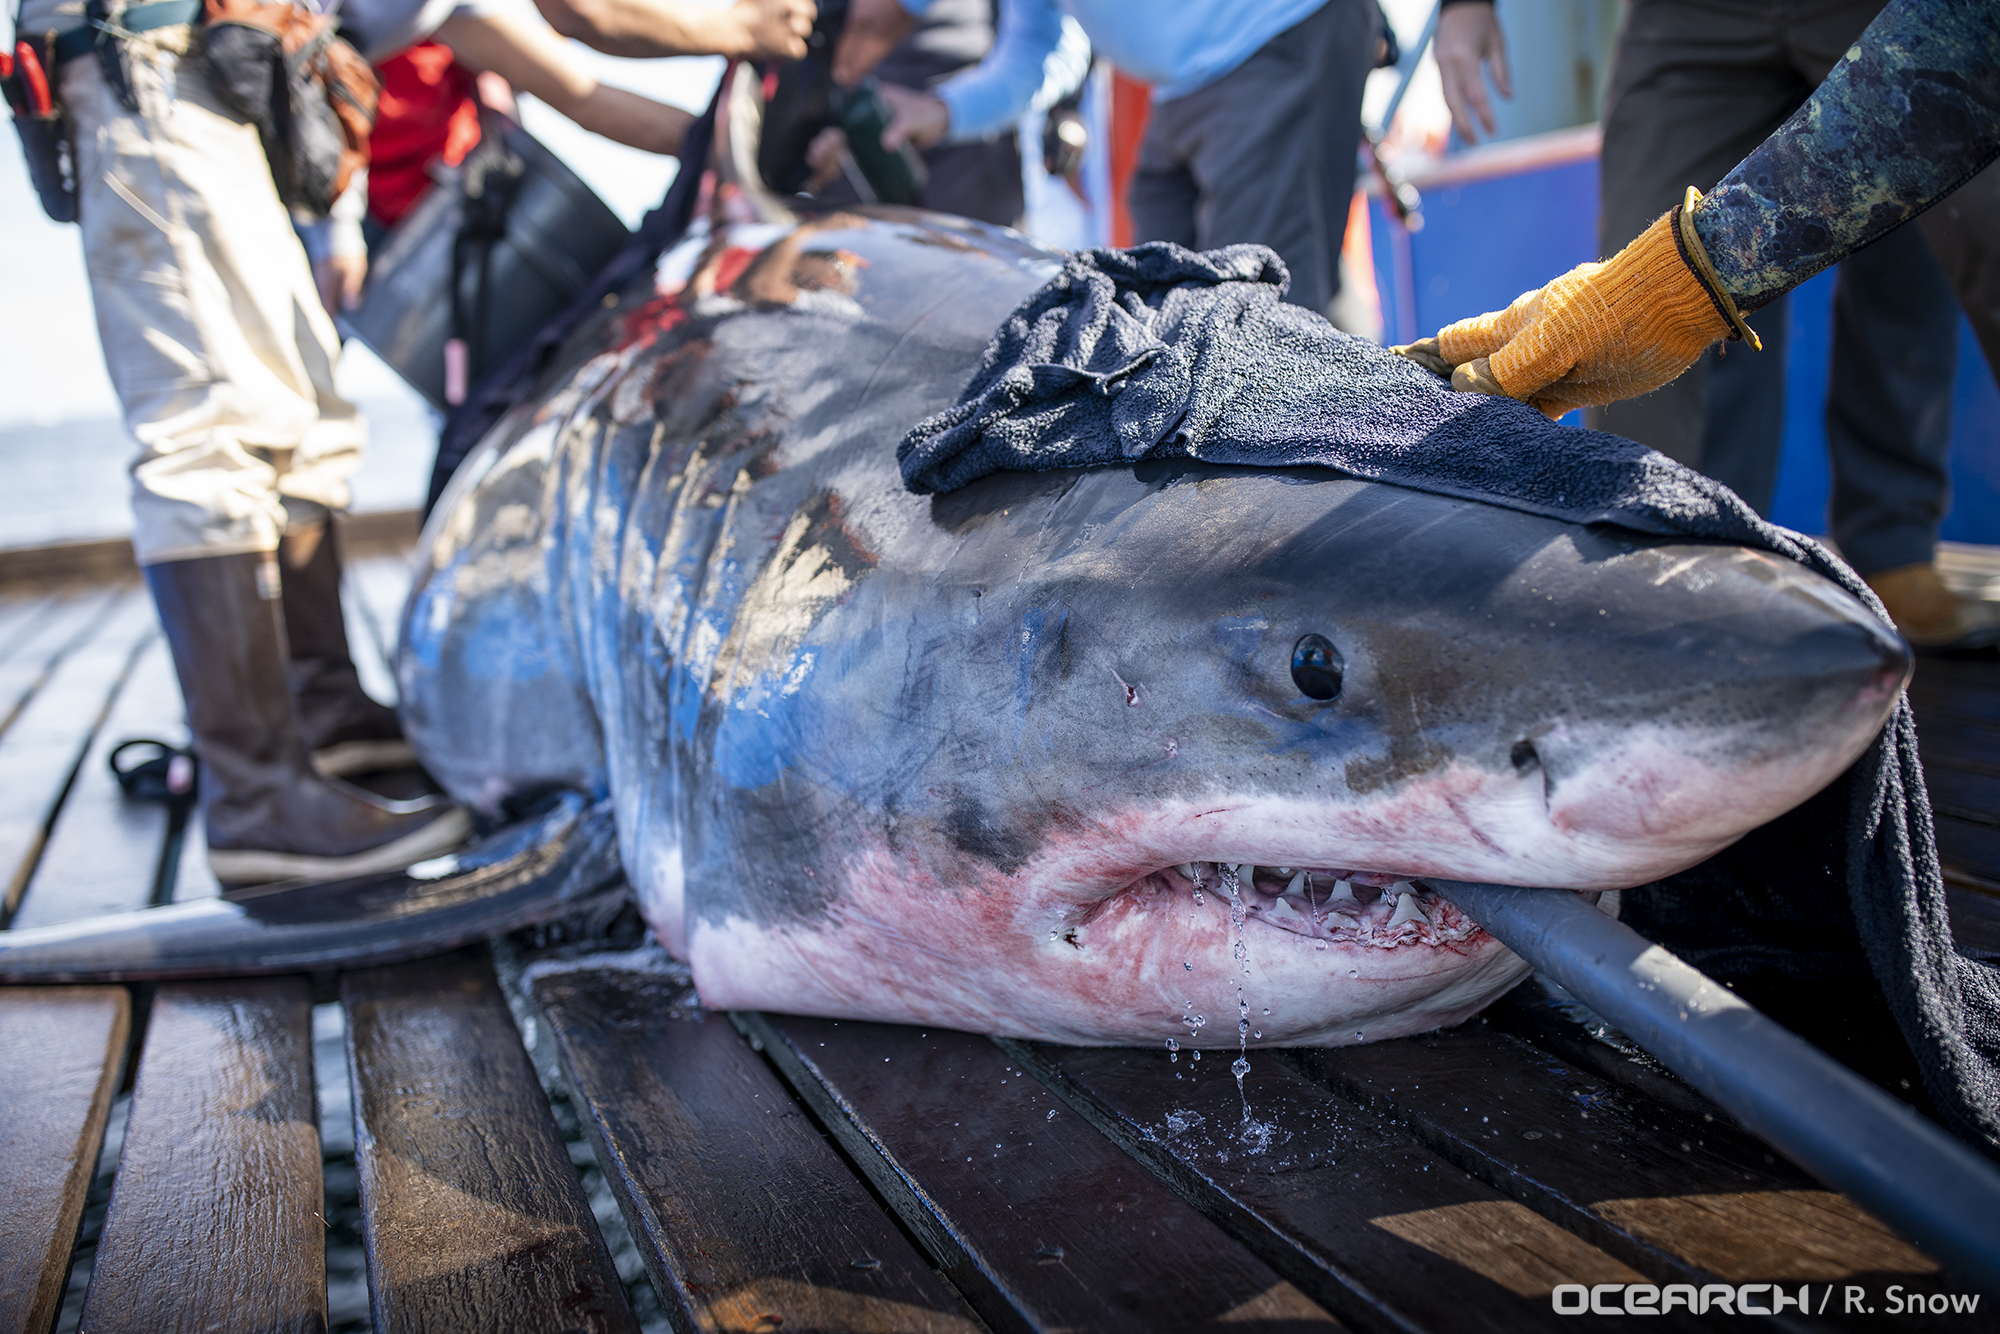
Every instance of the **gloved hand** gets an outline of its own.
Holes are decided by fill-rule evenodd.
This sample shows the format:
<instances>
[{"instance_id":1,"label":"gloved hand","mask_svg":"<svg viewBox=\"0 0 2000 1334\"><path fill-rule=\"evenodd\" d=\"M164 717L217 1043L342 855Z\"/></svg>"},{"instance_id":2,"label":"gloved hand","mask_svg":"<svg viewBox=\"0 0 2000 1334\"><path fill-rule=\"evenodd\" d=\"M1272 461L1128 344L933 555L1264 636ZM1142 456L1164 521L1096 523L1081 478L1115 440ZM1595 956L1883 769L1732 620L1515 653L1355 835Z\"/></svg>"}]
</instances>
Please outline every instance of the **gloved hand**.
<instances>
[{"instance_id":1,"label":"gloved hand","mask_svg":"<svg viewBox=\"0 0 2000 1334\"><path fill-rule=\"evenodd\" d=\"M1739 331L1755 340L1718 286L1703 283L1676 240L1678 209L1663 216L1623 250L1607 261L1583 264L1536 291L1525 293L1504 310L1449 324L1435 337L1397 350L1441 373L1450 372L1454 389L1505 395L1524 400L1556 419L1576 407L1608 403L1646 393L1676 378L1710 345ZM1696 238L1692 241L1700 265L1708 263ZM1689 207L1699 197L1690 190Z\"/></svg>"}]
</instances>

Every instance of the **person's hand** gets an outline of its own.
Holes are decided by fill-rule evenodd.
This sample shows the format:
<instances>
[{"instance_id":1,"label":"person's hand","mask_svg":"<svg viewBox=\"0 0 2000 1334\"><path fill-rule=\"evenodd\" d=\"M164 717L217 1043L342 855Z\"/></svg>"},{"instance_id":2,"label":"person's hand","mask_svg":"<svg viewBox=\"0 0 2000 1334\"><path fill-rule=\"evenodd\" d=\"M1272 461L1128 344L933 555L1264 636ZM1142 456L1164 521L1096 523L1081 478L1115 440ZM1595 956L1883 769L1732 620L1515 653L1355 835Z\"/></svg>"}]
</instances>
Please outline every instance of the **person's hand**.
<instances>
[{"instance_id":1,"label":"person's hand","mask_svg":"<svg viewBox=\"0 0 2000 1334\"><path fill-rule=\"evenodd\" d=\"M816 17L816 0L736 0L727 13L727 17L742 33L736 48L725 53L747 59L799 59L805 55Z\"/></svg>"},{"instance_id":2,"label":"person's hand","mask_svg":"<svg viewBox=\"0 0 2000 1334\"><path fill-rule=\"evenodd\" d=\"M1508 396L1526 401L1554 419L1577 407L1609 403L1652 391L1677 377L1709 346L1730 334L1732 326L1679 250L1674 234L1675 213L1668 213L1611 260L1582 264L1544 287L1521 295L1508 308L1448 325L1436 337L1394 350L1440 373L1450 372L1453 389Z\"/></svg>"},{"instance_id":3,"label":"person's hand","mask_svg":"<svg viewBox=\"0 0 2000 1334\"><path fill-rule=\"evenodd\" d=\"M805 188L807 193L816 194L823 190L842 173L842 155L848 151L847 136L839 126L829 126L822 129L809 143L806 153L806 160L810 173Z\"/></svg>"},{"instance_id":4,"label":"person's hand","mask_svg":"<svg viewBox=\"0 0 2000 1334\"><path fill-rule=\"evenodd\" d=\"M841 87L852 87L864 79L888 53L917 26L917 20L904 9L898 0L851 0L832 63L832 78Z\"/></svg>"},{"instance_id":5,"label":"person's hand","mask_svg":"<svg viewBox=\"0 0 2000 1334\"><path fill-rule=\"evenodd\" d=\"M367 270L367 257L365 253L337 253L312 263L314 281L323 304L330 315L350 312L358 308Z\"/></svg>"},{"instance_id":6,"label":"person's hand","mask_svg":"<svg viewBox=\"0 0 2000 1334\"><path fill-rule=\"evenodd\" d=\"M893 114L881 137L881 146L892 153L908 143L920 149L929 147L941 141L949 131L950 121L948 106L934 94L908 89L891 83L881 83L878 89Z\"/></svg>"},{"instance_id":7,"label":"person's hand","mask_svg":"<svg viewBox=\"0 0 2000 1334\"><path fill-rule=\"evenodd\" d=\"M1460 137L1470 145L1480 140L1474 128L1474 116L1489 137L1497 130L1482 70L1489 71L1494 87L1505 99L1513 96L1504 38L1496 17L1495 5L1487 0L1446 5L1440 13L1434 40L1434 51L1450 116Z\"/></svg>"}]
</instances>

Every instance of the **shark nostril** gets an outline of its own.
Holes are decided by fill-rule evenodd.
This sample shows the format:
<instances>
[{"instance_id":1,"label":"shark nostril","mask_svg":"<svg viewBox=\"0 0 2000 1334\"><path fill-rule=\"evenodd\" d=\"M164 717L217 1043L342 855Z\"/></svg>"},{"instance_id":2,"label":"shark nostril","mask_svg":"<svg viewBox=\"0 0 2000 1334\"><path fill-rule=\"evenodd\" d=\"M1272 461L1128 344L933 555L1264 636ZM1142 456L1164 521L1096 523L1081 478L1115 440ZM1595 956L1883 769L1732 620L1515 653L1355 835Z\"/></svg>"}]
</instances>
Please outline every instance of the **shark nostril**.
<instances>
[{"instance_id":1,"label":"shark nostril","mask_svg":"<svg viewBox=\"0 0 2000 1334\"><path fill-rule=\"evenodd\" d=\"M1538 753L1532 741L1524 738L1514 744L1509 753L1510 762L1517 772L1524 774L1539 766L1540 762Z\"/></svg>"},{"instance_id":2,"label":"shark nostril","mask_svg":"<svg viewBox=\"0 0 2000 1334\"><path fill-rule=\"evenodd\" d=\"M1293 681L1302 694L1316 701L1330 701L1338 696L1342 688L1344 661L1338 650L1324 635L1310 633L1297 640L1292 657L1291 673Z\"/></svg>"}]
</instances>

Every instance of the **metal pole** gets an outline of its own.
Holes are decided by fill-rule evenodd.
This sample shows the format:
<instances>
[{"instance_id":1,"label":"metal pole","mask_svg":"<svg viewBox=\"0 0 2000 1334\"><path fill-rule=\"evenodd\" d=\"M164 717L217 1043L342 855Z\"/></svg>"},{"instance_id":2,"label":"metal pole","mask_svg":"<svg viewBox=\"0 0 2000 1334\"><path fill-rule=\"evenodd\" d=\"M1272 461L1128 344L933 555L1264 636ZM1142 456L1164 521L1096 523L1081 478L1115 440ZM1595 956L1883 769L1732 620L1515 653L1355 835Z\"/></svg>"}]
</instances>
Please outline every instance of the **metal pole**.
<instances>
[{"instance_id":1,"label":"metal pole","mask_svg":"<svg viewBox=\"0 0 2000 1334\"><path fill-rule=\"evenodd\" d=\"M1433 890L1452 901L1538 971L1552 978L1782 1153L1828 1185L1852 1197L1967 1280L2000 1298L2000 1167L1756 1010L1724 987L1570 892L1427 880Z\"/></svg>"}]
</instances>

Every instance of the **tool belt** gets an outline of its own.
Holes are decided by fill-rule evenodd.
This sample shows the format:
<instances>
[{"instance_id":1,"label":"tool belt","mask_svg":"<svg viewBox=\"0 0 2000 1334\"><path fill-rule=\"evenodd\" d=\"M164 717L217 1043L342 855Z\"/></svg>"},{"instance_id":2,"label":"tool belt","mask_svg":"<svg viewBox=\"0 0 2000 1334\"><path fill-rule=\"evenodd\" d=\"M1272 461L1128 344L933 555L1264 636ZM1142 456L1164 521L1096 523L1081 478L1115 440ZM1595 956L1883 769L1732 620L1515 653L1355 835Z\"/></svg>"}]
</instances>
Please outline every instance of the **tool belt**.
<instances>
[{"instance_id":1,"label":"tool belt","mask_svg":"<svg viewBox=\"0 0 2000 1334\"><path fill-rule=\"evenodd\" d=\"M367 159L367 144L380 88L371 69L356 50L333 34L333 17L312 13L286 0L152 0L111 15L105 0L89 0L84 26L19 41L13 53L0 52L0 77L33 182L47 216L58 222L75 222L77 182L71 137L55 93L57 70L71 60L95 53L112 92L129 111L138 111L123 39L154 29L205 21L209 71L219 102L257 126L280 198L298 215L323 216Z\"/></svg>"},{"instance_id":2,"label":"tool belt","mask_svg":"<svg viewBox=\"0 0 2000 1334\"><path fill-rule=\"evenodd\" d=\"M207 61L212 85L221 103L258 127L280 199L298 215L324 217L357 170L365 168L380 88L372 69L353 47L333 34L333 16L311 12L286 0L205 0Z\"/></svg>"}]
</instances>

